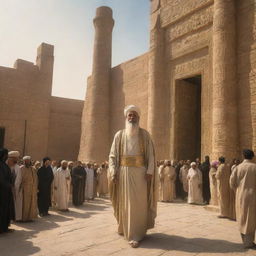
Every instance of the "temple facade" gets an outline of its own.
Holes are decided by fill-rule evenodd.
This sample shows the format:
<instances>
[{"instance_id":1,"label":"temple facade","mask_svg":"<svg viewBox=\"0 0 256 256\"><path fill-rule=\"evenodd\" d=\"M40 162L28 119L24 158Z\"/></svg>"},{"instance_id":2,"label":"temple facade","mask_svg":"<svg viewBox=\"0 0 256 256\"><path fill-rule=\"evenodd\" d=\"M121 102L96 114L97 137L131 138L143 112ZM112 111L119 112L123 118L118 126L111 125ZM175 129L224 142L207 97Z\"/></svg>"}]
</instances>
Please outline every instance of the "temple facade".
<instances>
[{"instance_id":1,"label":"temple facade","mask_svg":"<svg viewBox=\"0 0 256 256\"><path fill-rule=\"evenodd\" d=\"M80 147L78 158L83 161L95 161L100 162L108 159L109 150L115 133L125 125L123 110L128 103L138 105L141 109L141 116L140 125L149 131L152 136L155 145L157 159L192 159L209 155L211 159L215 159L222 155L229 159L240 156L242 148L251 148L256 151L256 4L254 0L241 1L237 0L151 0L151 7L150 50L143 55L114 67L111 66L112 45L112 32L114 25L112 10L107 7L101 7L97 9L94 21L95 35L92 75L88 79L87 93L83 108Z\"/></svg>"}]
</instances>

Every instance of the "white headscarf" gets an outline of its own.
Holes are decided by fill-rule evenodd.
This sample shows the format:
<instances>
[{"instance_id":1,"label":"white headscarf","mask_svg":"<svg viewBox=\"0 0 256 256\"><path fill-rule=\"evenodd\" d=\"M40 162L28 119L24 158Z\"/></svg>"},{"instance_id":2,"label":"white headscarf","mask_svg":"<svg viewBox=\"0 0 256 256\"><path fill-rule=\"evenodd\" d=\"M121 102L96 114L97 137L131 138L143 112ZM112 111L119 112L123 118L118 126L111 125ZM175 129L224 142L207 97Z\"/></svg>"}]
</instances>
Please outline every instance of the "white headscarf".
<instances>
[{"instance_id":1,"label":"white headscarf","mask_svg":"<svg viewBox=\"0 0 256 256\"><path fill-rule=\"evenodd\" d=\"M189 165L192 167L192 166L196 166L196 164L197 163L193 162Z\"/></svg>"},{"instance_id":2,"label":"white headscarf","mask_svg":"<svg viewBox=\"0 0 256 256\"><path fill-rule=\"evenodd\" d=\"M140 118L141 113L139 108L137 106L133 105L129 105L125 107L124 112L124 116L127 117L127 114L132 111L135 111L138 115Z\"/></svg>"},{"instance_id":3,"label":"white headscarf","mask_svg":"<svg viewBox=\"0 0 256 256\"><path fill-rule=\"evenodd\" d=\"M24 156L23 158L24 162L26 160L31 160L31 157L29 156Z\"/></svg>"}]
</instances>

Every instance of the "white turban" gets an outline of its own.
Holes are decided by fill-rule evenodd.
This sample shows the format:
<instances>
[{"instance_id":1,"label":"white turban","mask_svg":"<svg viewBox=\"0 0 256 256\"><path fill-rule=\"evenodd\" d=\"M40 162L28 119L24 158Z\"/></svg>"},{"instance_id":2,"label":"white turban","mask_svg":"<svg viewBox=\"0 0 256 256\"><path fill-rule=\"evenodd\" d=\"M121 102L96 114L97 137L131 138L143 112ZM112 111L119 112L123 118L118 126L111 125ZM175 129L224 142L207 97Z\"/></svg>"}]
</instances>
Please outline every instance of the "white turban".
<instances>
[{"instance_id":1,"label":"white turban","mask_svg":"<svg viewBox=\"0 0 256 256\"><path fill-rule=\"evenodd\" d=\"M19 151L11 151L8 153L8 157L13 158L19 158L20 154Z\"/></svg>"},{"instance_id":2,"label":"white turban","mask_svg":"<svg viewBox=\"0 0 256 256\"><path fill-rule=\"evenodd\" d=\"M31 156L24 156L23 158L24 162L26 160L31 160Z\"/></svg>"},{"instance_id":3,"label":"white turban","mask_svg":"<svg viewBox=\"0 0 256 256\"><path fill-rule=\"evenodd\" d=\"M132 111L135 111L138 115L139 117L141 113L140 114L140 110L137 106L133 105L129 105L125 107L124 112L124 116L127 117L127 114Z\"/></svg>"},{"instance_id":4,"label":"white turban","mask_svg":"<svg viewBox=\"0 0 256 256\"><path fill-rule=\"evenodd\" d=\"M66 163L67 165L68 163L68 161L64 160L62 160L61 163L62 164Z\"/></svg>"},{"instance_id":5,"label":"white turban","mask_svg":"<svg viewBox=\"0 0 256 256\"><path fill-rule=\"evenodd\" d=\"M191 167L197 164L194 162L193 161L190 165Z\"/></svg>"}]
</instances>

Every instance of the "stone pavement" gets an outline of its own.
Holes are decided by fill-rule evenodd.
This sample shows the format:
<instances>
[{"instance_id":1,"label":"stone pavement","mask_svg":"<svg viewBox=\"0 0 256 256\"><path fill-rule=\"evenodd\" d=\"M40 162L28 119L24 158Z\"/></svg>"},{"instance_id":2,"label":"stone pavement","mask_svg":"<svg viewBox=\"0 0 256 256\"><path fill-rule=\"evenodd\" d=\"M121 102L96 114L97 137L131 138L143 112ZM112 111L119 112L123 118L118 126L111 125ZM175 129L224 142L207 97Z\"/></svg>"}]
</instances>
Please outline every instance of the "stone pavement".
<instances>
[{"instance_id":1,"label":"stone pavement","mask_svg":"<svg viewBox=\"0 0 256 256\"><path fill-rule=\"evenodd\" d=\"M195 206L182 203L159 203L158 208L158 216L155 229L149 231L147 236L140 248L134 249L130 248L126 241L116 233L116 223L113 215L111 206L108 200L97 199L93 202L87 203L80 208L70 208L70 212L66 213L59 213L52 211L51 216L41 219L41 218L32 223L24 223L11 226L17 230L13 233L0 236L0 256L27 256L31 255L46 256L98 256L109 255L134 256L138 255L149 256L163 255L165 256L208 255L256 255L256 251L250 250L246 251L242 248L236 222L223 219L218 219L216 212L207 211L201 206Z\"/></svg>"}]
</instances>

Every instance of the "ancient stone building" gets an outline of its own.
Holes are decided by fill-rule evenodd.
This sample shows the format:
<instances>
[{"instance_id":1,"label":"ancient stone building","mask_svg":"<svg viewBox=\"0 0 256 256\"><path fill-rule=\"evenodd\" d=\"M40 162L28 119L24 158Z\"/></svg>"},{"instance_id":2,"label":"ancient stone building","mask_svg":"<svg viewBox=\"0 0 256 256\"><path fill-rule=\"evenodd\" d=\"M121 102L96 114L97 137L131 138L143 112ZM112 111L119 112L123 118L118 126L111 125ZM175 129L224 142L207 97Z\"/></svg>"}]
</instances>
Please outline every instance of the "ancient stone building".
<instances>
[{"instance_id":1,"label":"ancient stone building","mask_svg":"<svg viewBox=\"0 0 256 256\"><path fill-rule=\"evenodd\" d=\"M111 8L105 7L98 8L94 21L95 33L93 71L88 80L88 86L82 120L82 132L79 156L80 160L88 160L101 161L107 159L111 142L116 131L124 127L123 107L128 104L136 104L142 109L141 126L149 130L155 143L157 158L190 159L208 154L213 158L223 155L230 159L239 155L241 150L246 147L256 149L256 5L255 0L151 0L151 16L150 48L148 53L112 68L111 63L111 35L114 24Z\"/></svg>"},{"instance_id":2,"label":"ancient stone building","mask_svg":"<svg viewBox=\"0 0 256 256\"><path fill-rule=\"evenodd\" d=\"M47 155L55 159L68 159L73 160L77 159L80 141L81 123L81 118L83 105L83 101L55 97L51 96L54 55L54 46L43 43L38 47L36 64L19 59L14 63L14 68L0 67L0 147L4 146L11 150L19 150L22 155L30 154L33 158L38 160Z\"/></svg>"}]
</instances>

